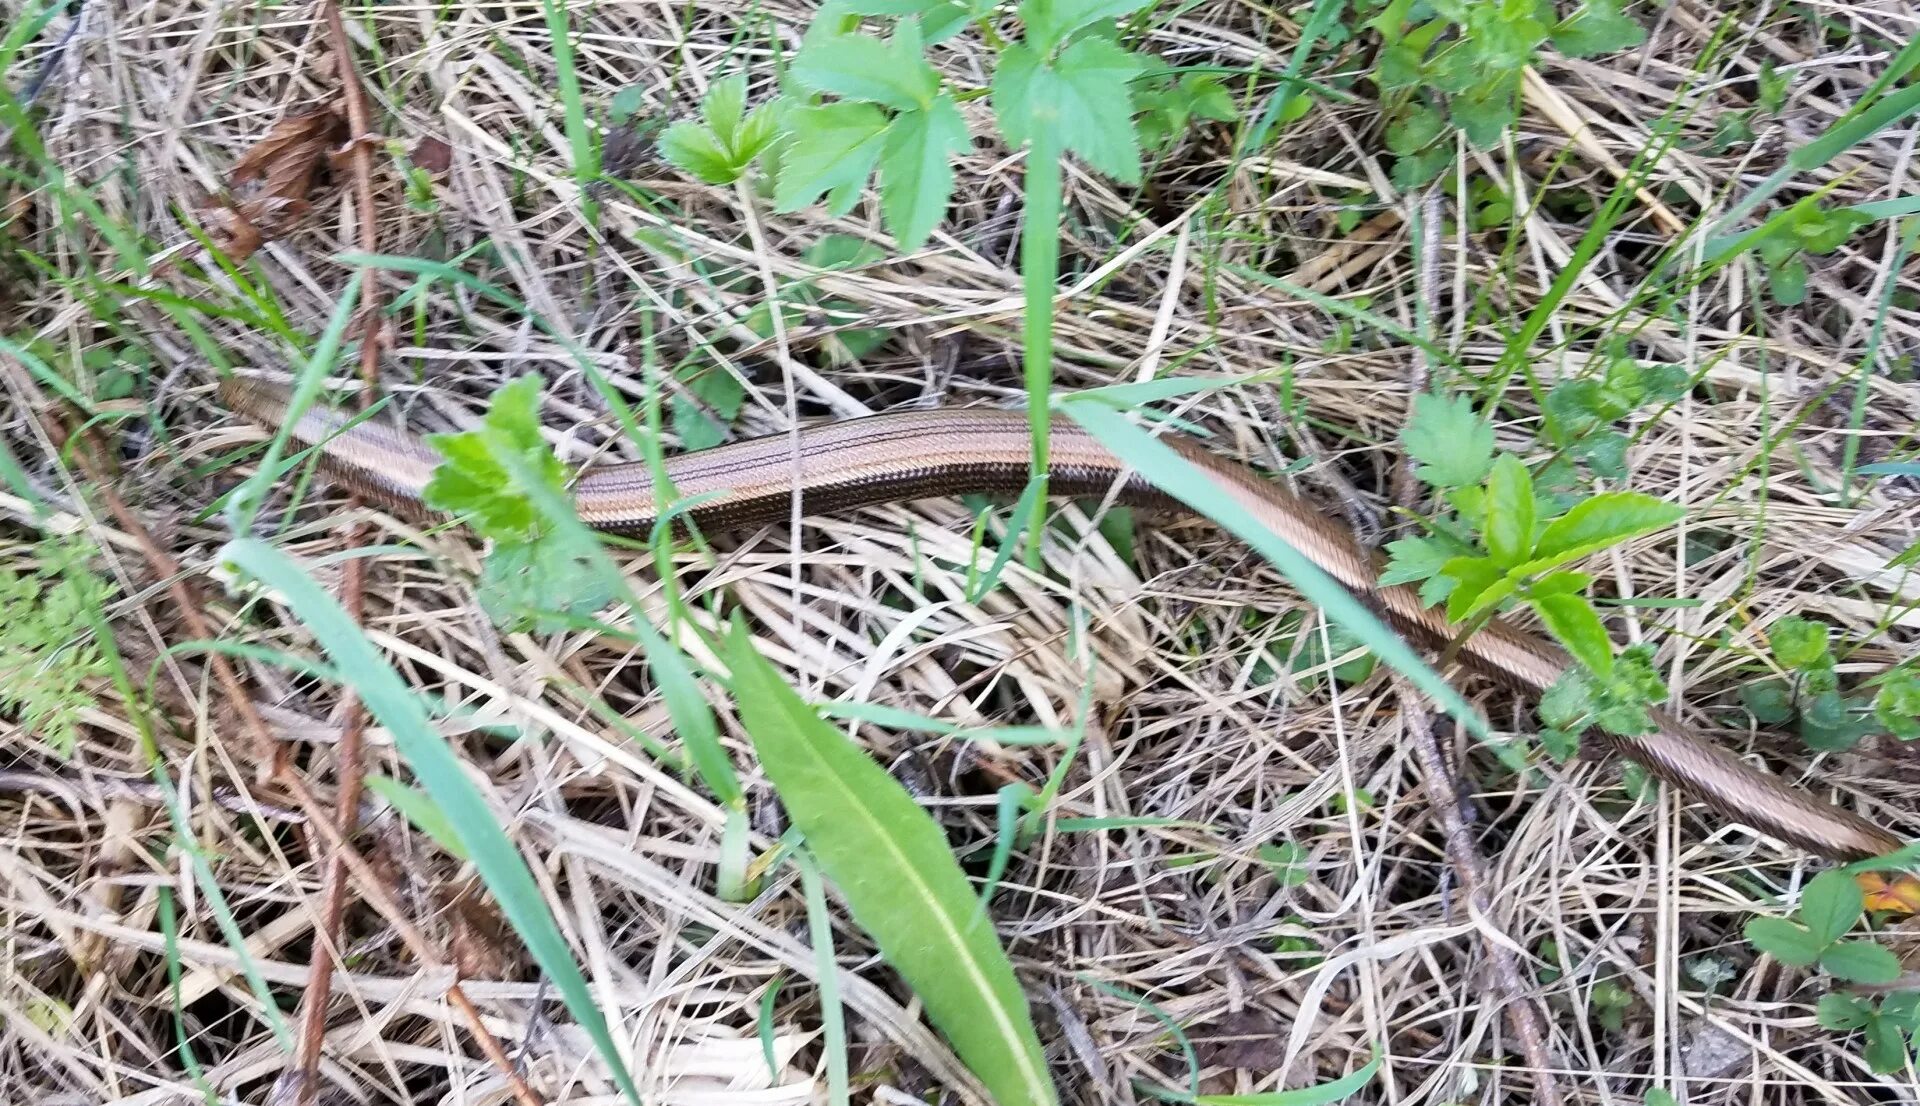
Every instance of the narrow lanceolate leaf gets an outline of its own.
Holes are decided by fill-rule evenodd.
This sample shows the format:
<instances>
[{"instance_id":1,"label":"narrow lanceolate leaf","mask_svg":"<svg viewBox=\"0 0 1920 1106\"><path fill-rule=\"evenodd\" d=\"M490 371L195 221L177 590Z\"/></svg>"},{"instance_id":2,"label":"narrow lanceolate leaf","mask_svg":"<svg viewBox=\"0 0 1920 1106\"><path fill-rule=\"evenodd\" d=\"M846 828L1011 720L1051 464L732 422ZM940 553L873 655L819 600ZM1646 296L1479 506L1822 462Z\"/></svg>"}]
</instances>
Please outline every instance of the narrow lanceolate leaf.
<instances>
[{"instance_id":1,"label":"narrow lanceolate leaf","mask_svg":"<svg viewBox=\"0 0 1920 1106\"><path fill-rule=\"evenodd\" d=\"M1608 492L1584 501L1546 527L1532 552L1533 559L1524 567L1529 574L1541 572L1575 560L1619 542L1672 525L1686 513L1683 507L1638 492Z\"/></svg>"},{"instance_id":2,"label":"narrow lanceolate leaf","mask_svg":"<svg viewBox=\"0 0 1920 1106\"><path fill-rule=\"evenodd\" d=\"M831 190L857 197L881 151L889 119L883 111L870 104L845 102L791 110L786 119L792 141L787 145L775 191L776 208L782 212L796 211Z\"/></svg>"},{"instance_id":3,"label":"narrow lanceolate leaf","mask_svg":"<svg viewBox=\"0 0 1920 1106\"><path fill-rule=\"evenodd\" d=\"M941 94L926 110L900 113L889 128L881 160L882 210L902 252L918 249L944 215L950 199L954 178L950 156L967 148L969 137L965 122L952 98Z\"/></svg>"},{"instance_id":4,"label":"narrow lanceolate leaf","mask_svg":"<svg viewBox=\"0 0 1920 1106\"><path fill-rule=\"evenodd\" d=\"M335 599L321 588L303 568L277 549L257 539L243 538L226 545L221 559L278 593L314 636L361 699L392 736L396 748L425 790L432 796L500 908L607 1063L621 1092L636 1105L641 1098L621 1059L606 1022L540 890L496 814L467 775L454 751L433 729L425 709Z\"/></svg>"},{"instance_id":5,"label":"narrow lanceolate leaf","mask_svg":"<svg viewBox=\"0 0 1920 1106\"><path fill-rule=\"evenodd\" d=\"M1054 1106L1057 1100L1023 994L1008 959L939 826L883 768L807 706L755 650L745 629L736 626L725 648L736 702L763 768L820 867L836 885L851 914L924 1004L929 1016L1001 1106Z\"/></svg>"}]
</instances>

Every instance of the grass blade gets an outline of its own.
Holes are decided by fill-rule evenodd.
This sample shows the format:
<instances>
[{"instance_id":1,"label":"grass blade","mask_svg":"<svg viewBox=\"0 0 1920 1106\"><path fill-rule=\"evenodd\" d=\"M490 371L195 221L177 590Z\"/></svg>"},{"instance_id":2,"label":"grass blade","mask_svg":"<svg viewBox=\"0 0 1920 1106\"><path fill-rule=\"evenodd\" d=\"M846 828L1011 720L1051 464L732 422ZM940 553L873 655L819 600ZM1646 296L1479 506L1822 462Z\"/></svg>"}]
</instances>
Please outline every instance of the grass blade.
<instances>
[{"instance_id":1,"label":"grass blade","mask_svg":"<svg viewBox=\"0 0 1920 1106\"><path fill-rule=\"evenodd\" d=\"M391 733L394 745L428 793L436 800L501 909L574 1016L595 1043L621 1092L637 1106L641 1097L614 1044L609 1027L521 855L502 828L497 815L466 774L455 752L433 730L423 707L336 600L286 554L259 539L241 538L227 544L220 558L277 593L308 628L368 708Z\"/></svg>"},{"instance_id":2,"label":"grass blade","mask_svg":"<svg viewBox=\"0 0 1920 1106\"><path fill-rule=\"evenodd\" d=\"M766 772L822 870L837 884L850 912L925 1005L929 1017L1002 1106L1054 1106L1057 1100L1023 993L989 920L978 913L978 900L939 826L882 767L803 702L754 648L745 629L736 625L723 650L740 714Z\"/></svg>"}]
</instances>

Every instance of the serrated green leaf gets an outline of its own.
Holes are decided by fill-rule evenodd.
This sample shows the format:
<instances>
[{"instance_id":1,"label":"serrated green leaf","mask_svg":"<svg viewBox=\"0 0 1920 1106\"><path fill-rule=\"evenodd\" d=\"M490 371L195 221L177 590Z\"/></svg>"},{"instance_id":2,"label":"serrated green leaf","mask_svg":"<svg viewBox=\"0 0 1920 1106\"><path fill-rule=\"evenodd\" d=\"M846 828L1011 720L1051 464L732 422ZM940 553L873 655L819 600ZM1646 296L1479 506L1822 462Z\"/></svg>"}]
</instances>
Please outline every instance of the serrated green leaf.
<instances>
[{"instance_id":1,"label":"serrated green leaf","mask_svg":"<svg viewBox=\"0 0 1920 1106\"><path fill-rule=\"evenodd\" d=\"M1875 1018L1866 1025L1866 1046L1862 1054L1872 1071L1878 1074L1895 1074L1903 1071L1908 1065L1908 1048L1903 1032L1885 1019Z\"/></svg>"},{"instance_id":2,"label":"serrated green leaf","mask_svg":"<svg viewBox=\"0 0 1920 1106\"><path fill-rule=\"evenodd\" d=\"M1589 681L1577 670L1568 670L1541 695L1537 709L1540 716L1550 727L1563 730L1583 729L1593 706L1593 690Z\"/></svg>"},{"instance_id":3,"label":"serrated green leaf","mask_svg":"<svg viewBox=\"0 0 1920 1106\"><path fill-rule=\"evenodd\" d=\"M425 441L445 458L422 491L427 506L463 518L483 537L500 540L527 540L539 534L538 514L505 466L493 455L496 450L509 450L526 462L527 470L551 489L565 488L565 469L540 435L539 413L540 379L528 374L498 389L480 429L461 433L429 435Z\"/></svg>"},{"instance_id":4,"label":"serrated green leaf","mask_svg":"<svg viewBox=\"0 0 1920 1106\"><path fill-rule=\"evenodd\" d=\"M1826 624L1794 616L1788 616L1775 621L1768 629L1768 636L1774 658L1784 667L1796 670L1806 670L1816 665L1829 654L1831 631Z\"/></svg>"},{"instance_id":5,"label":"serrated green leaf","mask_svg":"<svg viewBox=\"0 0 1920 1106\"><path fill-rule=\"evenodd\" d=\"M1424 581L1438 574L1448 561L1472 553L1463 544L1443 535L1399 539L1388 544L1389 561L1380 578L1380 583L1384 586Z\"/></svg>"},{"instance_id":6,"label":"serrated green leaf","mask_svg":"<svg viewBox=\"0 0 1920 1106\"><path fill-rule=\"evenodd\" d=\"M1592 581L1592 577L1587 573L1563 570L1554 572L1535 581L1528 590L1531 596L1541 596L1584 593Z\"/></svg>"},{"instance_id":7,"label":"serrated green leaf","mask_svg":"<svg viewBox=\"0 0 1920 1106\"><path fill-rule=\"evenodd\" d=\"M1816 1006L1816 1019L1822 1027L1838 1031L1849 1031L1861 1028L1872 1018L1872 1008L1856 996L1840 992L1830 992L1821 996Z\"/></svg>"},{"instance_id":8,"label":"serrated green leaf","mask_svg":"<svg viewBox=\"0 0 1920 1106\"><path fill-rule=\"evenodd\" d=\"M702 102L702 116L719 147L724 150L732 150L739 125L744 115L746 80L744 74L734 74L713 82Z\"/></svg>"},{"instance_id":9,"label":"serrated green leaf","mask_svg":"<svg viewBox=\"0 0 1920 1106\"><path fill-rule=\"evenodd\" d=\"M484 560L476 597L488 618L507 632L559 632L605 607L615 595L591 572L584 571L579 559L561 545L544 539L528 541L498 538Z\"/></svg>"},{"instance_id":10,"label":"serrated green leaf","mask_svg":"<svg viewBox=\"0 0 1920 1106\"><path fill-rule=\"evenodd\" d=\"M1602 677L1610 675L1613 667L1612 644L1603 624L1591 604L1583 595L1561 593L1537 597L1531 601L1548 630L1577 660Z\"/></svg>"},{"instance_id":11,"label":"serrated green leaf","mask_svg":"<svg viewBox=\"0 0 1920 1106\"><path fill-rule=\"evenodd\" d=\"M902 251L911 252L923 244L946 211L951 196L954 179L951 157L969 147L970 137L963 117L951 97L941 95L932 100L927 110L901 113L890 125L880 163L883 214Z\"/></svg>"},{"instance_id":12,"label":"serrated green leaf","mask_svg":"<svg viewBox=\"0 0 1920 1106\"><path fill-rule=\"evenodd\" d=\"M1027 45L1016 43L1003 50L993 85L994 111L1005 139L1014 146L1024 145L1043 129L1098 170L1125 184L1137 184L1140 179L1140 147L1134 126L1130 83L1143 65L1141 59L1109 41L1088 37L1070 45L1051 64Z\"/></svg>"},{"instance_id":13,"label":"serrated green leaf","mask_svg":"<svg viewBox=\"0 0 1920 1106\"><path fill-rule=\"evenodd\" d=\"M1493 562L1503 568L1509 568L1528 558L1534 534L1535 520L1535 501L1531 475L1525 464L1513 455L1503 453L1495 460L1488 478L1488 504L1485 535L1488 552Z\"/></svg>"},{"instance_id":14,"label":"serrated green leaf","mask_svg":"<svg viewBox=\"0 0 1920 1106\"><path fill-rule=\"evenodd\" d=\"M870 35L854 34L811 38L794 58L790 69L797 82L814 91L834 94L852 100L872 102L902 111L928 107L939 88L939 75L921 56L916 34L886 42Z\"/></svg>"},{"instance_id":15,"label":"serrated green leaf","mask_svg":"<svg viewBox=\"0 0 1920 1106\"><path fill-rule=\"evenodd\" d=\"M1026 38L1044 51L1062 42L1075 31L1098 21L1112 21L1141 7L1146 0L1024 0L1019 7L1019 14L1026 28Z\"/></svg>"},{"instance_id":16,"label":"serrated green leaf","mask_svg":"<svg viewBox=\"0 0 1920 1106\"><path fill-rule=\"evenodd\" d=\"M1754 716L1757 722L1767 725L1780 725L1794 716L1793 692L1785 681L1777 679L1766 679L1743 685L1740 692L1743 704Z\"/></svg>"},{"instance_id":17,"label":"serrated green leaf","mask_svg":"<svg viewBox=\"0 0 1920 1106\"><path fill-rule=\"evenodd\" d=\"M807 706L756 651L744 627L736 624L724 647L740 717L768 777L821 868L838 887L850 913L926 1007L930 1018L1002 1106L1054 1106L1057 1099L1023 993L993 929L939 826L883 768Z\"/></svg>"},{"instance_id":18,"label":"serrated green leaf","mask_svg":"<svg viewBox=\"0 0 1920 1106\"><path fill-rule=\"evenodd\" d=\"M1828 943L1835 941L1849 932L1864 910L1863 891L1853 877L1841 871L1830 869L1815 876L1805 887L1796 916L1815 938Z\"/></svg>"},{"instance_id":19,"label":"serrated green leaf","mask_svg":"<svg viewBox=\"0 0 1920 1106\"><path fill-rule=\"evenodd\" d=\"M1412 155L1428 147L1440 138L1444 130L1445 122L1440 113L1427 106L1415 104L1386 128L1385 140L1388 150L1399 155Z\"/></svg>"},{"instance_id":20,"label":"serrated green leaf","mask_svg":"<svg viewBox=\"0 0 1920 1106\"><path fill-rule=\"evenodd\" d=\"M1486 477L1492 465L1494 440L1492 428L1475 412L1471 400L1464 396L1446 396L1424 393L1415 397L1413 416L1402 435L1402 441L1409 454L1422 463L1414 472L1417 477L1437 487L1458 488L1477 484Z\"/></svg>"},{"instance_id":21,"label":"serrated green leaf","mask_svg":"<svg viewBox=\"0 0 1920 1106\"><path fill-rule=\"evenodd\" d=\"M1744 928L1745 937L1755 948L1785 964L1804 967L1814 964L1826 948L1826 943L1816 938L1805 928L1782 918L1772 917L1758 917L1750 920Z\"/></svg>"},{"instance_id":22,"label":"serrated green leaf","mask_svg":"<svg viewBox=\"0 0 1920 1106\"><path fill-rule=\"evenodd\" d=\"M799 210L830 191L838 193L834 207L852 207L844 192L851 189L854 200L864 186L882 150L889 117L872 104L844 102L789 110L786 125L792 140L787 146L775 192L776 209L784 213Z\"/></svg>"},{"instance_id":23,"label":"serrated green leaf","mask_svg":"<svg viewBox=\"0 0 1920 1106\"><path fill-rule=\"evenodd\" d=\"M1547 524L1522 571L1532 575L1563 565L1631 538L1669 526L1685 515L1685 508L1638 492L1606 492L1575 505L1566 515Z\"/></svg>"},{"instance_id":24,"label":"serrated green leaf","mask_svg":"<svg viewBox=\"0 0 1920 1106\"><path fill-rule=\"evenodd\" d=\"M658 150L663 159L706 183L729 184L738 178L738 172L731 162L728 153L717 144L712 134L704 126L684 121L669 126L658 141Z\"/></svg>"},{"instance_id":25,"label":"serrated green leaf","mask_svg":"<svg viewBox=\"0 0 1920 1106\"><path fill-rule=\"evenodd\" d=\"M1646 32L1637 21L1624 14L1620 0L1582 0L1575 11L1553 28L1551 41L1555 48L1570 57L1590 57L1629 49L1646 41Z\"/></svg>"},{"instance_id":26,"label":"serrated green leaf","mask_svg":"<svg viewBox=\"0 0 1920 1106\"><path fill-rule=\"evenodd\" d=\"M1872 941L1860 940L1850 940L1837 942L1820 956L1820 968L1837 978L1858 984L1883 985L1897 980L1901 974L1900 960L1892 951Z\"/></svg>"}]
</instances>

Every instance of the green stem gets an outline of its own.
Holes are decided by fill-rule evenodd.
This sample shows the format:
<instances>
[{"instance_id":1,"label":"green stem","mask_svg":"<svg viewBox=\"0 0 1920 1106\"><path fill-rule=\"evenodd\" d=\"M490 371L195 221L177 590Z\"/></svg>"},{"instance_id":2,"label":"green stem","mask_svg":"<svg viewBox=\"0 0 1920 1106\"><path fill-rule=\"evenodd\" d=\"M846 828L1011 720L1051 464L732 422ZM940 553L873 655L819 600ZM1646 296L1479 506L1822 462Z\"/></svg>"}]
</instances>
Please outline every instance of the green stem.
<instances>
[{"instance_id":1,"label":"green stem","mask_svg":"<svg viewBox=\"0 0 1920 1106\"><path fill-rule=\"evenodd\" d=\"M1025 293L1024 342L1025 381L1032 438L1032 481L1042 494L1034 496L1026 526L1028 539L1025 562L1030 569L1039 569L1046 514L1046 472L1049 461L1050 400L1053 351L1053 302L1056 291L1059 256L1059 226L1062 202L1061 146L1050 125L1036 127L1028 155L1021 251L1022 278Z\"/></svg>"}]
</instances>

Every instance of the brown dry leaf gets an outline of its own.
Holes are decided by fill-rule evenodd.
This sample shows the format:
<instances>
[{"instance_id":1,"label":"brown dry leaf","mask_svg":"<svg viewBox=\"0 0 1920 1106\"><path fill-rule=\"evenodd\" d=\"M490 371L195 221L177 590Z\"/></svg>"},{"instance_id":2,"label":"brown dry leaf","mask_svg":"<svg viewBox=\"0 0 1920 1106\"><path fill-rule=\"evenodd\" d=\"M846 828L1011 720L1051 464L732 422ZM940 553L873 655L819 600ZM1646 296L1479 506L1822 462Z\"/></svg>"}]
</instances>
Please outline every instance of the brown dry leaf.
<instances>
[{"instance_id":1,"label":"brown dry leaf","mask_svg":"<svg viewBox=\"0 0 1920 1106\"><path fill-rule=\"evenodd\" d=\"M449 143L438 137L430 135L420 139L409 153L409 160L415 166L431 174L437 175L448 172L451 166L453 150Z\"/></svg>"},{"instance_id":2,"label":"brown dry leaf","mask_svg":"<svg viewBox=\"0 0 1920 1106\"><path fill-rule=\"evenodd\" d=\"M228 176L233 196L201 211L219 250L237 264L253 254L266 241L285 233L310 207L307 197L320 163L344 140L347 130L346 119L332 106L285 116L235 163Z\"/></svg>"}]
</instances>

